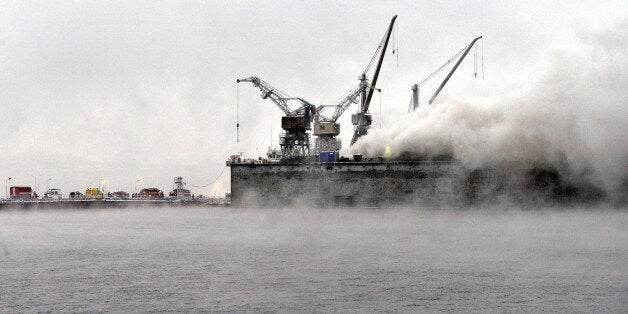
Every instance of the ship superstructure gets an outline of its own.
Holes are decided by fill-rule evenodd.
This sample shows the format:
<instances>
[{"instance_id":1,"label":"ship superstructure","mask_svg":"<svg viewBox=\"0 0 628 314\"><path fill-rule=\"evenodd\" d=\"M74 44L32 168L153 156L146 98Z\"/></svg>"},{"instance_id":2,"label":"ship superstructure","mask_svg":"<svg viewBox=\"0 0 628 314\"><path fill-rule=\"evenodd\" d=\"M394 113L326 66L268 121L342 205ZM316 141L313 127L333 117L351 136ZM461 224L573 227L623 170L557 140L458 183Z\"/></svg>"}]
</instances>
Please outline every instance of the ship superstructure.
<instances>
[{"instance_id":1,"label":"ship superstructure","mask_svg":"<svg viewBox=\"0 0 628 314\"><path fill-rule=\"evenodd\" d=\"M173 190L169 193L169 197L172 199L181 200L188 200L192 199L192 194L190 190L185 188L186 184L184 180L183 182L183 177L179 176L174 178Z\"/></svg>"}]
</instances>

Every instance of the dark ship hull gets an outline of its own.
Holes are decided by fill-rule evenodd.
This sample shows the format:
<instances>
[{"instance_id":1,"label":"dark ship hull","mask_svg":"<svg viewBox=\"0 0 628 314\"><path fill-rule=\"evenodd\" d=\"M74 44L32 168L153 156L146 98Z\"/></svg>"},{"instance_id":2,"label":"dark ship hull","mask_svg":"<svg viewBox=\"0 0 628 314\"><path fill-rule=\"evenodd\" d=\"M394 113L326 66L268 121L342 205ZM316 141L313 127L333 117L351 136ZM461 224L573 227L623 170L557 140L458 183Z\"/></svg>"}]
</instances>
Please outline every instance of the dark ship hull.
<instances>
[{"instance_id":1,"label":"dark ship hull","mask_svg":"<svg viewBox=\"0 0 628 314\"><path fill-rule=\"evenodd\" d=\"M412 206L467 206L471 204L508 202L522 204L589 202L594 202L603 198L603 193L594 188L576 188L561 181L557 171L550 169L537 168L507 171L496 169L469 169L455 161L375 161L357 162L306 163L231 163L231 205L237 207L271 207L304 206L329 207L344 206L367 207Z\"/></svg>"}]
</instances>

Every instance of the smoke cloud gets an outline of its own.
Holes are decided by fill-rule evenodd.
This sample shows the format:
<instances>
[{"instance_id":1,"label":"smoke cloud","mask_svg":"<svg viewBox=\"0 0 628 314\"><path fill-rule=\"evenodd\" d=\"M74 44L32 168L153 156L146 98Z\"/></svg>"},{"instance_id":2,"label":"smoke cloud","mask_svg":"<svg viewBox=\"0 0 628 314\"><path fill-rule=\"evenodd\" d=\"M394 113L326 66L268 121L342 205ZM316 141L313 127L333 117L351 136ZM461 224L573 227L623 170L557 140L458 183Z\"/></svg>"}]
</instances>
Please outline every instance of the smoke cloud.
<instances>
[{"instance_id":1,"label":"smoke cloud","mask_svg":"<svg viewBox=\"0 0 628 314\"><path fill-rule=\"evenodd\" d=\"M524 167L545 166L558 170L562 178L572 182L584 180L602 189L613 197L625 198L628 175L628 87L628 21L624 21L601 30L579 30L570 38L554 45L545 53L536 68L518 77L501 78L502 82L487 83L479 90L447 95L447 89L432 106L426 104L399 119L390 127L373 131L351 147L344 150L343 154L362 154L373 157L382 156L396 158L406 155L426 157L449 154L470 168L480 168L489 166Z\"/></svg>"}]
</instances>

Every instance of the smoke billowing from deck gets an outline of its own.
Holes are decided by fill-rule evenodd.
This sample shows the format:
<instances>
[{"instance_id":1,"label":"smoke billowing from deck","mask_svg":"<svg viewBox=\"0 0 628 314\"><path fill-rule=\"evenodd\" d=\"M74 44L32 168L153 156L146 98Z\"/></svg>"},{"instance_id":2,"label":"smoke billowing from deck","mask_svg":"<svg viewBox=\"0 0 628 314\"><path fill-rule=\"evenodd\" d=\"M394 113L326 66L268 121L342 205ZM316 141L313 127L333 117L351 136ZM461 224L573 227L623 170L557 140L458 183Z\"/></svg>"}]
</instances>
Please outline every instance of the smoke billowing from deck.
<instances>
[{"instance_id":1,"label":"smoke billowing from deck","mask_svg":"<svg viewBox=\"0 0 628 314\"><path fill-rule=\"evenodd\" d=\"M392 158L408 155L425 157L450 154L469 167L504 166L508 169L538 167L551 167L557 170L562 178L575 184L586 181L602 189L612 198L625 198L628 173L628 80L628 20L607 29L592 31L577 31L575 37L555 45L545 53L538 68L525 73L526 77L512 78L507 81L496 83L484 90L475 90L466 95L451 95L440 99L431 106L425 105L401 118L391 127L373 131L344 152L345 155L360 153L372 157L387 155Z\"/></svg>"}]
</instances>

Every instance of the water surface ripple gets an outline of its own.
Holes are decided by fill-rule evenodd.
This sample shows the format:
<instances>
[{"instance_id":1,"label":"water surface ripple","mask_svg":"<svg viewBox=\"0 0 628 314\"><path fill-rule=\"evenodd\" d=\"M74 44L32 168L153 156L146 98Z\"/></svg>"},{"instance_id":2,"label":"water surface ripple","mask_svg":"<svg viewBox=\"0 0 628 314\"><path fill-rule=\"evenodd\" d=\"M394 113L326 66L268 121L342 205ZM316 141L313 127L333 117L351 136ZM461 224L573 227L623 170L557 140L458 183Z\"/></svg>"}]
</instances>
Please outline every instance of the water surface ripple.
<instances>
[{"instance_id":1,"label":"water surface ripple","mask_svg":"<svg viewBox=\"0 0 628 314\"><path fill-rule=\"evenodd\" d=\"M400 209L380 210L184 208L130 208L74 211L49 210L0 212L0 312L169 311L446 311L480 312L495 311L628 312L628 215L626 211L574 210L444 210Z\"/></svg>"}]
</instances>

